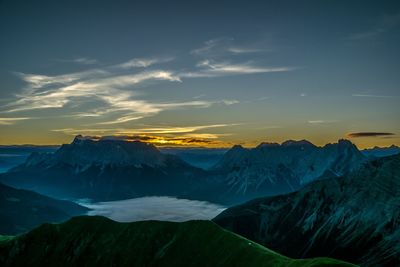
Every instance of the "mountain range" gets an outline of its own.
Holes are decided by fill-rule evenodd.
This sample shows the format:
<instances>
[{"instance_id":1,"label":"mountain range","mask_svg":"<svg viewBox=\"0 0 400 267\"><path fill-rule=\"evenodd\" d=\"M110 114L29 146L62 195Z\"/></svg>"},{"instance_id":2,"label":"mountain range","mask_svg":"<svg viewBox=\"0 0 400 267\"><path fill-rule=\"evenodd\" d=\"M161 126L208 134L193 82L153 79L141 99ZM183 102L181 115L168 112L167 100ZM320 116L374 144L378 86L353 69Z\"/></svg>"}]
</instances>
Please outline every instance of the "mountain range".
<instances>
[{"instance_id":1,"label":"mountain range","mask_svg":"<svg viewBox=\"0 0 400 267\"><path fill-rule=\"evenodd\" d=\"M107 140L95 141L77 135L72 143L63 145L55 153L34 153L22 164L1 175L1 180L8 185L33 190L53 197L70 198L88 198L96 200L112 200L132 198L150 195L173 195L178 194L184 197L192 191L203 186L205 179L199 180L205 176L203 170L190 165L174 155L161 153L157 148L150 144L139 142L131 142L115 140Z\"/></svg>"},{"instance_id":2,"label":"mountain range","mask_svg":"<svg viewBox=\"0 0 400 267\"><path fill-rule=\"evenodd\" d=\"M102 201L123 199L154 195L161 195L203 200L225 204L239 203L260 196L275 195L294 191L317 179L336 177L346 174L360 167L367 160L352 143L346 140L341 140L337 143L318 147L307 141L287 141L281 144L263 143L252 149L235 146L225 153L215 165L207 170L192 166L176 155L161 152L155 146L137 141L132 142L106 139L95 140L77 135L72 143L63 145L55 153L34 153L22 164L0 175L0 181L11 186L33 190L53 197L72 198L88 198Z\"/></svg>"},{"instance_id":3,"label":"mountain range","mask_svg":"<svg viewBox=\"0 0 400 267\"><path fill-rule=\"evenodd\" d=\"M337 258L365 266L400 266L400 154L371 161L358 170L343 177L316 181L293 193L284 195L257 199L238 206L229 208L216 217L214 221L225 228L264 245L282 254L297 258L324 256Z\"/></svg>"},{"instance_id":4,"label":"mountain range","mask_svg":"<svg viewBox=\"0 0 400 267\"><path fill-rule=\"evenodd\" d=\"M321 258L302 260L294 260L276 253L256 243L222 229L211 221L191 221L180 223L153 221L146 221L131 223L118 223L102 217L77 217L61 224L45 224L26 234L14 237L0 237L0 265L5 267L20 266L28 267L33 266L163 266L241 266L310 267L337 266L350 267L355 265L327 258Z\"/></svg>"},{"instance_id":5,"label":"mountain range","mask_svg":"<svg viewBox=\"0 0 400 267\"><path fill-rule=\"evenodd\" d=\"M378 147L376 146L372 148L360 150L366 157L372 158L376 158L389 156L393 155L398 154L400 153L400 147L399 147L395 145L392 145L388 147Z\"/></svg>"},{"instance_id":6,"label":"mountain range","mask_svg":"<svg viewBox=\"0 0 400 267\"><path fill-rule=\"evenodd\" d=\"M334 177L338 177L351 172L359 168L367 160L353 143L347 140L340 140L334 144L328 144L322 147L319 147L305 140L297 141L289 140L281 144L273 143L262 143L254 148L248 149L237 145L227 152L221 160L213 167L213 171L224 177L227 186L227 190L238 198L244 200L262 196L280 194L294 191L315 180Z\"/></svg>"}]
</instances>

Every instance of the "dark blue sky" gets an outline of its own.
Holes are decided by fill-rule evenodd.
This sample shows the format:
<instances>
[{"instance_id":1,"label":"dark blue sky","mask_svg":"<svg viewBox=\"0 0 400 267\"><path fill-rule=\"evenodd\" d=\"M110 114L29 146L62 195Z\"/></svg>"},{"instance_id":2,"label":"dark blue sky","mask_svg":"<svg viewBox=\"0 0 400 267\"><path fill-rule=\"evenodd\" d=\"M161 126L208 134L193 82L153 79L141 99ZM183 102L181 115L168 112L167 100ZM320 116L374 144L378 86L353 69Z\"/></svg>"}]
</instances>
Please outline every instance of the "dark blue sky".
<instances>
[{"instance_id":1,"label":"dark blue sky","mask_svg":"<svg viewBox=\"0 0 400 267\"><path fill-rule=\"evenodd\" d=\"M70 141L72 135L79 133L91 135L148 135L167 143L194 139L205 144L217 146L244 143L250 145L263 141L281 141L285 139L309 139L319 144L334 141L351 133L372 132L368 137L351 136L352 141L361 146L399 144L400 50L400 1L217 1L136 1L14 1L0 1L0 143L34 143L51 144Z\"/></svg>"}]
</instances>

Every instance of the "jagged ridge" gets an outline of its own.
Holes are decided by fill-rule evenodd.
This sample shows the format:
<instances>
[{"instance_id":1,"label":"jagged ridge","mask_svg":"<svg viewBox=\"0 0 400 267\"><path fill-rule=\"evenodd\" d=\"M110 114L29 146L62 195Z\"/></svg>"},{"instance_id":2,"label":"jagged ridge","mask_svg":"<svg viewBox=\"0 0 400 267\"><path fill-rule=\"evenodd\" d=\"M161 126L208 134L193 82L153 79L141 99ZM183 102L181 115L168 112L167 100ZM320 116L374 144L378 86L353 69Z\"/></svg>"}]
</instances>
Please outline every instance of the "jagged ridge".
<instances>
[{"instance_id":1,"label":"jagged ridge","mask_svg":"<svg viewBox=\"0 0 400 267\"><path fill-rule=\"evenodd\" d=\"M291 194L274 197L259 199L228 209L214 219L217 223L226 228L265 245L279 252L292 257L305 257L328 256L360 264L364 266L400 266L400 154L370 162L356 172L346 177L323 180L312 183L299 191Z\"/></svg>"}]
</instances>

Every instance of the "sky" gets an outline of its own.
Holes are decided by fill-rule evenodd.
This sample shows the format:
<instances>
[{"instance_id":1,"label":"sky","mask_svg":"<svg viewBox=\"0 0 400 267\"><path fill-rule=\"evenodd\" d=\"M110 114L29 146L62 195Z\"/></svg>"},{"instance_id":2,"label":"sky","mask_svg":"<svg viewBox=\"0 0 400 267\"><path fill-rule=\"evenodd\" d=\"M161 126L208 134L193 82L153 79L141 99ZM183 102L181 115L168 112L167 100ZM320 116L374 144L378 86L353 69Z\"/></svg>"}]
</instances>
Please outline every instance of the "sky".
<instances>
[{"instance_id":1,"label":"sky","mask_svg":"<svg viewBox=\"0 0 400 267\"><path fill-rule=\"evenodd\" d=\"M54 144L69 143L75 135L107 136L152 142L161 146L181 145L188 146L228 147L234 144L253 146L261 142L281 142L288 139L306 139L320 146L346 137L361 148L376 146L400 145L400 1L203 1L38 1L0 0L0 144Z\"/></svg>"}]
</instances>

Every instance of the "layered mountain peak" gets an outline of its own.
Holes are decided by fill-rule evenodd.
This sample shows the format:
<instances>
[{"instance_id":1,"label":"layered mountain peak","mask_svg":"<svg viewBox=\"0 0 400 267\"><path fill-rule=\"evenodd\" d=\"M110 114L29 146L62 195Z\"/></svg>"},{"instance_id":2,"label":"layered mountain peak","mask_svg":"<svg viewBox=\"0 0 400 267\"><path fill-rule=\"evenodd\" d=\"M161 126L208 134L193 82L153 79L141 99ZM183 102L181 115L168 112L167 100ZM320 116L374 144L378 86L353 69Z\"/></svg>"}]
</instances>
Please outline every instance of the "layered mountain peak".
<instances>
[{"instance_id":1,"label":"layered mountain peak","mask_svg":"<svg viewBox=\"0 0 400 267\"><path fill-rule=\"evenodd\" d=\"M93 164L100 165L107 165L111 164L118 165L140 165L145 164L151 166L163 165L167 156L161 153L154 145L137 141L130 141L114 139L95 139L79 135L74 138L72 143L63 145L53 154L39 154L31 155L25 165L36 165L42 163L50 165L65 164L81 167L89 166Z\"/></svg>"},{"instance_id":2,"label":"layered mountain peak","mask_svg":"<svg viewBox=\"0 0 400 267\"><path fill-rule=\"evenodd\" d=\"M262 191L263 186L267 191L283 182L290 190L294 190L300 186L320 178L335 177L341 176L358 168L364 162L365 158L355 145L347 140L339 140L338 143L330 144L323 147L317 146L306 140L288 140L279 145L275 143L262 143L255 148L249 149L234 147L226 153L219 163L214 166L214 170L227 173L228 183L232 186L231 190L246 194L251 191L256 192Z\"/></svg>"},{"instance_id":3,"label":"layered mountain peak","mask_svg":"<svg viewBox=\"0 0 400 267\"><path fill-rule=\"evenodd\" d=\"M73 165L83 165L95 163L100 164L125 164L136 165L141 164L154 165L158 165L162 164L164 160L164 156L154 145L137 141L130 141L106 139L94 140L88 138L84 138L77 136L71 144L64 145L55 153L55 157L63 162Z\"/></svg>"}]
</instances>

